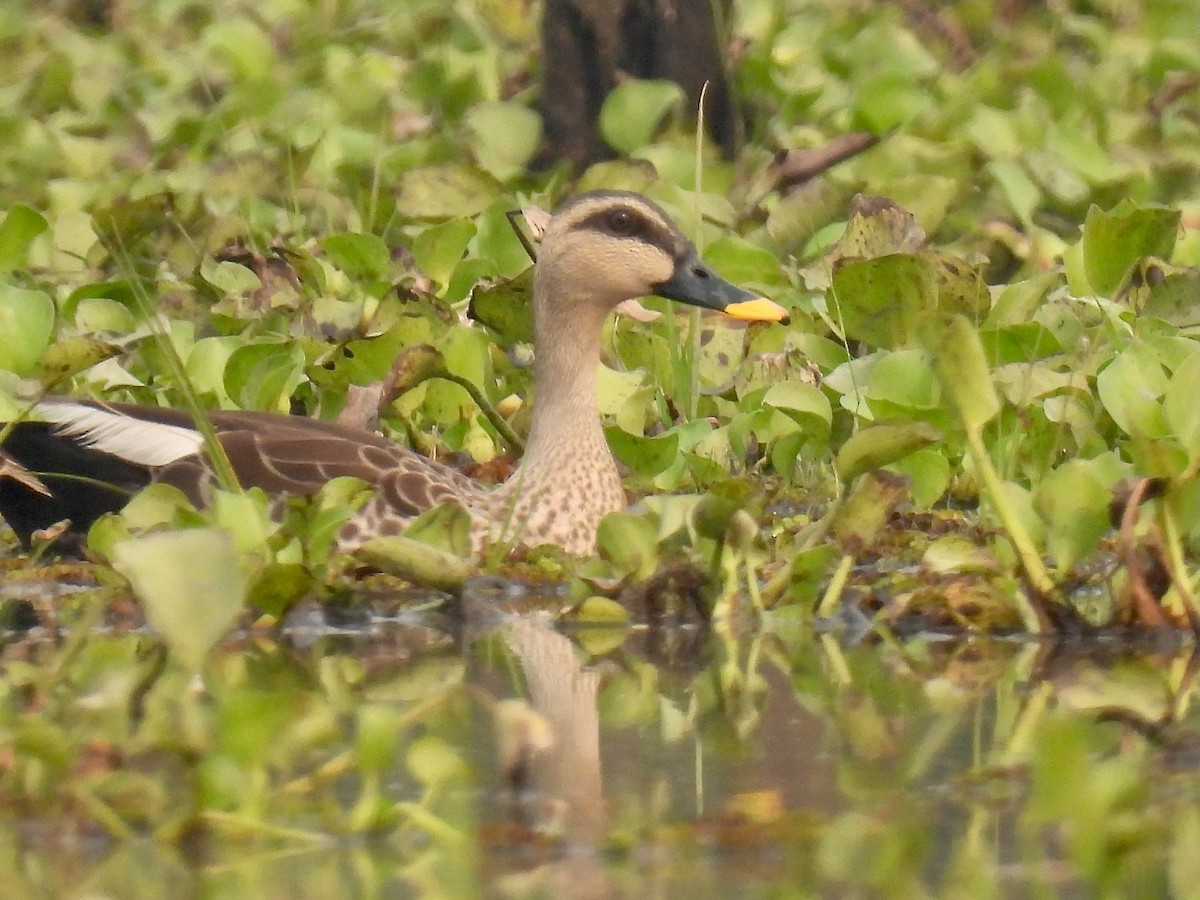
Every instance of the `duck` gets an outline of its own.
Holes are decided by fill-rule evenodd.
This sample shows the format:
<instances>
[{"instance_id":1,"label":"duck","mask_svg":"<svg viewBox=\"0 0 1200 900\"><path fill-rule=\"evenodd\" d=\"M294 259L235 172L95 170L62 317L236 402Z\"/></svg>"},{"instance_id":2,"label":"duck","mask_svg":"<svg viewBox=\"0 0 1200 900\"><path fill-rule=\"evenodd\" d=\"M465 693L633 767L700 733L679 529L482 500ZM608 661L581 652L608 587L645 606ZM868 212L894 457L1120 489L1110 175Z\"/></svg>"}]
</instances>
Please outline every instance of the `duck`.
<instances>
[{"instance_id":1,"label":"duck","mask_svg":"<svg viewBox=\"0 0 1200 900\"><path fill-rule=\"evenodd\" d=\"M637 193L595 189L566 199L545 222L534 266L533 317L533 405L525 453L512 475L498 485L486 485L374 432L306 417L259 411L215 411L204 413L242 488L257 487L272 495L309 496L333 478L353 475L373 489L369 500L344 524L336 539L336 550L349 553L373 537L399 534L414 517L445 502L458 503L469 515L472 551L477 557L490 543L555 544L574 556L594 555L600 519L628 505L620 473L604 436L596 395L603 321L620 303L651 295L722 313L737 320L787 323L786 309L717 275L659 205ZM77 541L102 514L121 509L138 490L152 483L172 484L199 506L209 502L218 479L204 448L204 439L189 410L52 396L37 403L33 417L13 424L0 449L0 514L27 547L37 531L65 521Z\"/></svg>"}]
</instances>

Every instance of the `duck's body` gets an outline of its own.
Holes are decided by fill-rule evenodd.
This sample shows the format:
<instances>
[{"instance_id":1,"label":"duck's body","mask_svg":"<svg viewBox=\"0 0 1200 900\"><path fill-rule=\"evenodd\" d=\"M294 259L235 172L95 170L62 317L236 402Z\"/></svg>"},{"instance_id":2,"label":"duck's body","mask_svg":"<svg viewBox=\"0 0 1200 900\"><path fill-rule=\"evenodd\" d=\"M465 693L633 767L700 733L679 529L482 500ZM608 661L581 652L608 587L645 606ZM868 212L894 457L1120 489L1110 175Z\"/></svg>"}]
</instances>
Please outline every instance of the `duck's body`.
<instances>
[{"instance_id":1,"label":"duck's body","mask_svg":"<svg viewBox=\"0 0 1200 900\"><path fill-rule=\"evenodd\" d=\"M208 417L243 487L257 486L271 494L308 495L339 475L359 477L374 487L374 495L340 533L339 549L350 550L373 536L399 533L411 518L446 501L460 503L470 515L475 552L491 541L532 544L553 543L578 556L593 553L599 520L626 505L620 477L602 431L595 393L603 319L621 301L650 294L727 312L742 319L783 320L783 309L725 282L701 263L691 245L658 207L637 194L594 192L571 199L555 213L542 237L535 275L534 308L535 353L534 408L526 453L518 469L504 484L490 488L370 432L306 418L254 412L213 412ZM68 518L76 531L85 531L100 514L121 508L135 490L155 481L174 484L200 505L208 501L214 477L188 412L123 404L96 404L57 399L39 405L40 422L18 423L0 453L40 478L45 493L25 479L0 476L0 513L26 544L34 531Z\"/></svg>"}]
</instances>

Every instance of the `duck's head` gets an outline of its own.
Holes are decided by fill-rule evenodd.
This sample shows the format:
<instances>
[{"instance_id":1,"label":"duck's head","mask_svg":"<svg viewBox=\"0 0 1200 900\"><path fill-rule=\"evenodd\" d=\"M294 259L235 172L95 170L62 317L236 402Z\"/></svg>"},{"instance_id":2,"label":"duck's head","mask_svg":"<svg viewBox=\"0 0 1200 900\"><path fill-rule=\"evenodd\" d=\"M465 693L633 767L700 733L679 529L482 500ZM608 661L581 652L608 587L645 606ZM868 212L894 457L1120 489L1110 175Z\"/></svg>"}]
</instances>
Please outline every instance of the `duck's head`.
<instances>
[{"instance_id":1,"label":"duck's head","mask_svg":"<svg viewBox=\"0 0 1200 900\"><path fill-rule=\"evenodd\" d=\"M785 309L724 279L700 259L694 247L658 205L638 194L613 191L592 191L571 198L556 210L539 241L536 300L544 307L538 312L542 318L554 318L559 314L580 315L581 309L566 310L561 306L565 297L577 305L583 303L602 315L625 300L652 295L722 312L736 318L754 321L787 322Z\"/></svg>"}]
</instances>

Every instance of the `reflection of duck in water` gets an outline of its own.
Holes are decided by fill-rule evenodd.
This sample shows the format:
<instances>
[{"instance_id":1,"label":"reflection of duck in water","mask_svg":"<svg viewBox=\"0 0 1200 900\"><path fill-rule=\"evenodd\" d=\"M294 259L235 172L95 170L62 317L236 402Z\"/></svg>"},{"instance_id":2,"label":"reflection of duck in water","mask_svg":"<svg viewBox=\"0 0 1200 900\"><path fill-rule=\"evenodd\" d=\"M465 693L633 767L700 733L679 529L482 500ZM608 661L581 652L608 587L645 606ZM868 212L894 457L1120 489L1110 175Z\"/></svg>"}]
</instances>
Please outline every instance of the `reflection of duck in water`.
<instances>
[{"instance_id":1,"label":"reflection of duck in water","mask_svg":"<svg viewBox=\"0 0 1200 900\"><path fill-rule=\"evenodd\" d=\"M603 838L606 829L602 788L597 697L600 680L599 672L581 666L575 645L565 636L536 621L523 619L510 623L505 630L506 642L521 661L530 704L541 721L535 727L546 727L548 734L527 744L530 752L514 756L508 775L516 788L534 801L528 808L531 827L559 832L569 843L591 844Z\"/></svg>"},{"instance_id":2,"label":"reflection of duck in water","mask_svg":"<svg viewBox=\"0 0 1200 900\"><path fill-rule=\"evenodd\" d=\"M602 786L597 695L601 678L597 671L582 667L572 640L537 620L524 618L510 622L505 628L506 642L522 663L530 705L538 721L501 723L524 733L502 737L501 743L515 744L501 766L516 795L517 822L536 833L550 833L562 840L568 852L561 858L524 876L554 897L597 898L612 896L615 889L611 870L596 856L595 846L606 836L607 819Z\"/></svg>"},{"instance_id":3,"label":"reflection of duck in water","mask_svg":"<svg viewBox=\"0 0 1200 900\"><path fill-rule=\"evenodd\" d=\"M306 418L258 412L212 412L207 418L240 484L276 494L309 495L339 475L358 477L376 489L373 497L341 530L340 549L349 551L371 537L399 532L415 515L445 502L458 502L470 515L474 550L497 538L525 544L554 543L575 554L592 554L599 520L627 503L616 465L604 437L595 398L604 317L624 301L651 293L746 320L785 321L785 310L720 278L699 259L693 246L655 204L636 194L598 190L575 197L560 207L542 233L534 281L533 315L535 336L534 407L526 455L515 473L499 487L488 487L370 432ZM198 504L206 501L217 475L204 450L204 440L189 412L158 407L54 399L37 406L38 422L17 423L0 452L0 462L23 477L0 477L0 512L26 544L34 531L68 518L81 533L102 513L122 508L133 492L154 480L174 484Z\"/></svg>"}]
</instances>

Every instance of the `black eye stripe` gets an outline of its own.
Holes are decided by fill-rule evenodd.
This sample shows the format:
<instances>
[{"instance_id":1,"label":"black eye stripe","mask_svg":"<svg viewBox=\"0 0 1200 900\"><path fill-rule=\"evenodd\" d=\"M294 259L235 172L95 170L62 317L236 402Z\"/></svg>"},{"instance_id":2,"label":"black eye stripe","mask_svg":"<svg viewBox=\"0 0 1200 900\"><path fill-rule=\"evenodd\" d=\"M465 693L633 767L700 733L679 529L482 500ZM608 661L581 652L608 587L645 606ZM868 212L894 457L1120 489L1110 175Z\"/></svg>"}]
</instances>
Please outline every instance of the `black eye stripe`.
<instances>
[{"instance_id":1,"label":"black eye stripe","mask_svg":"<svg viewBox=\"0 0 1200 900\"><path fill-rule=\"evenodd\" d=\"M610 236L636 239L656 247L676 259L686 256L687 241L674 230L664 227L663 223L646 215L641 210L623 205L597 210L580 221L576 228L594 230Z\"/></svg>"}]
</instances>

